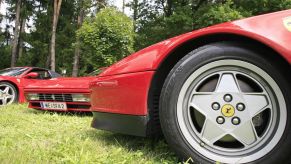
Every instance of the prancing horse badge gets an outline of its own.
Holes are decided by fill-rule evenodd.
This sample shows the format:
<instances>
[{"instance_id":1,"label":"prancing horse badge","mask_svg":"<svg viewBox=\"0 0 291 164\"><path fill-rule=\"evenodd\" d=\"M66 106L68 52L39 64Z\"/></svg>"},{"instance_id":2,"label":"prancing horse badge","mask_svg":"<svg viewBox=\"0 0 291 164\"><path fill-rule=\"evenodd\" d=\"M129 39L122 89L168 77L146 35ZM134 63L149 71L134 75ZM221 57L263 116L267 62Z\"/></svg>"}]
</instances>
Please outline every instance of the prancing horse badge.
<instances>
[{"instance_id":1,"label":"prancing horse badge","mask_svg":"<svg viewBox=\"0 0 291 164\"><path fill-rule=\"evenodd\" d=\"M284 26L288 29L286 30L289 30L291 33L291 16L289 17L287 17L283 19Z\"/></svg>"}]
</instances>

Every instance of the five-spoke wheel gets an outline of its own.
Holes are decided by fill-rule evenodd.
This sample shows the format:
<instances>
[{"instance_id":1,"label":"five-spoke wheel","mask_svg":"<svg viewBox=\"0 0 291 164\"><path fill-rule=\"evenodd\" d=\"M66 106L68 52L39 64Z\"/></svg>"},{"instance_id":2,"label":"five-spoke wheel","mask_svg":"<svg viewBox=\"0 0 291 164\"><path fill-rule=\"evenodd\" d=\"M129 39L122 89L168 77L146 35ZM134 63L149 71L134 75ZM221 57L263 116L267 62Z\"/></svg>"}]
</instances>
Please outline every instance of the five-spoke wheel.
<instances>
[{"instance_id":1,"label":"five-spoke wheel","mask_svg":"<svg viewBox=\"0 0 291 164\"><path fill-rule=\"evenodd\" d=\"M10 104L17 101L17 91L14 86L9 83L5 82L1 82L0 85L0 106L2 106Z\"/></svg>"},{"instance_id":2,"label":"five-spoke wheel","mask_svg":"<svg viewBox=\"0 0 291 164\"><path fill-rule=\"evenodd\" d=\"M164 85L160 102L160 113L162 128L166 138L170 145L176 145L172 148L184 159L191 158L195 161L200 163L207 162L237 163L260 162L271 162L265 159L269 153L273 154L273 157L279 161L284 161L287 157L282 154L274 153L274 148L280 152L288 153L287 148L277 146L282 142L282 138L286 139L286 129L288 126L288 112L287 108L290 101L286 95L290 94L288 89L289 87L287 82L277 69L271 65L268 61L257 54L245 48L228 44L215 44L206 46L192 52L186 56L173 68ZM286 86L287 91L281 89ZM290 144L289 140L285 144Z\"/></svg>"}]
</instances>

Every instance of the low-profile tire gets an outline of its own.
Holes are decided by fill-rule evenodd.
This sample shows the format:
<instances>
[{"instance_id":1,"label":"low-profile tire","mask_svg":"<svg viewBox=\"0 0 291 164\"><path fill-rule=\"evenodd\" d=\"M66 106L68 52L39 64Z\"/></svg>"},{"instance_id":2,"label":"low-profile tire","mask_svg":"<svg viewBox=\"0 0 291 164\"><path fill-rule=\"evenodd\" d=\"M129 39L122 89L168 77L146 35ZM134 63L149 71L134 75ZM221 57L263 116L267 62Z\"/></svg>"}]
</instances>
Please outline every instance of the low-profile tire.
<instances>
[{"instance_id":1,"label":"low-profile tire","mask_svg":"<svg viewBox=\"0 0 291 164\"><path fill-rule=\"evenodd\" d=\"M0 82L0 106L3 106L18 102L18 92L16 88L11 83L5 82Z\"/></svg>"},{"instance_id":2,"label":"low-profile tire","mask_svg":"<svg viewBox=\"0 0 291 164\"><path fill-rule=\"evenodd\" d=\"M262 56L267 54L260 54L241 44L227 43L214 43L199 48L189 53L178 62L168 75L163 86L160 99L160 117L163 133L168 143L181 159L185 161L190 159L194 163L262 163L266 164L279 163L286 163L290 162L291 133L290 102L291 95L290 82L288 78L280 71L276 65Z\"/></svg>"}]
</instances>

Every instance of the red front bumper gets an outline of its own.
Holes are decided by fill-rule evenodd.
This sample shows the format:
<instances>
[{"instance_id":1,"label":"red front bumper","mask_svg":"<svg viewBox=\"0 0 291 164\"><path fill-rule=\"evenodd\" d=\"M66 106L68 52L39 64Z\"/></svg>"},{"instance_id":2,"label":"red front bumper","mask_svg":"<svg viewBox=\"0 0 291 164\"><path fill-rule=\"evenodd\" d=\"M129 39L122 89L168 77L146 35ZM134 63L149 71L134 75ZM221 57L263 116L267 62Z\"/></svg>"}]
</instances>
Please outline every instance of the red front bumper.
<instances>
[{"instance_id":1,"label":"red front bumper","mask_svg":"<svg viewBox=\"0 0 291 164\"><path fill-rule=\"evenodd\" d=\"M97 79L90 83L91 95L91 103L92 107L91 108L92 112L101 112L122 114L143 116L147 115L147 103L148 93L150 86L151 80L154 74L154 71L148 71L144 72L132 73L117 75L101 77L97 77Z\"/></svg>"},{"instance_id":2,"label":"red front bumper","mask_svg":"<svg viewBox=\"0 0 291 164\"><path fill-rule=\"evenodd\" d=\"M54 102L52 101L29 101L29 108L40 109L40 110L55 111L64 111L62 112L71 111L86 112L90 112L90 107L91 107L90 103L73 102L63 102L66 103L67 109L67 110L48 109L44 108L41 104L43 102Z\"/></svg>"},{"instance_id":3,"label":"red front bumper","mask_svg":"<svg viewBox=\"0 0 291 164\"><path fill-rule=\"evenodd\" d=\"M148 132L149 127L148 106L147 102L149 90L154 71L148 71L144 72L141 72L124 74L100 77L90 83L91 95L91 102L92 106L91 109L93 113L93 119L91 125L93 127L99 129L107 130L119 133L134 135L139 136L146 136L150 134L149 130Z\"/></svg>"},{"instance_id":4,"label":"red front bumper","mask_svg":"<svg viewBox=\"0 0 291 164\"><path fill-rule=\"evenodd\" d=\"M34 101L30 100L26 100L29 102L29 108L52 111L62 111L64 112L69 111L88 112L92 112L90 111L91 103L89 102L73 102L75 101L65 99L61 100L42 99L40 100ZM47 95L60 95L83 94L90 95L89 89L74 89L76 90L68 89L69 90L63 89L32 89L26 88L24 92L25 95L29 93L33 93ZM57 102L66 103L67 108L66 110L48 109L46 109L41 103L43 102Z\"/></svg>"}]
</instances>

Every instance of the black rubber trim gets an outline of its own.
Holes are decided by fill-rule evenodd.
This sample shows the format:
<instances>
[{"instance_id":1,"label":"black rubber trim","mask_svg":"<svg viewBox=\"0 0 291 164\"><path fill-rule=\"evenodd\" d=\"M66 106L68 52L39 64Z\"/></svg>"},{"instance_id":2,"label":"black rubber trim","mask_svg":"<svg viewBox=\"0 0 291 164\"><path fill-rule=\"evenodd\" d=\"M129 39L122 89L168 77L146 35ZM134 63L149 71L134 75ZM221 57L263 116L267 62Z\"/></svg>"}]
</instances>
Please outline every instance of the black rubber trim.
<instances>
[{"instance_id":1,"label":"black rubber trim","mask_svg":"<svg viewBox=\"0 0 291 164\"><path fill-rule=\"evenodd\" d=\"M121 114L107 113L97 112L92 112L93 114L93 119L91 125L93 128L111 131L113 132L131 135L146 137L146 132L148 120L148 117L146 116L127 115Z\"/></svg>"}]
</instances>

